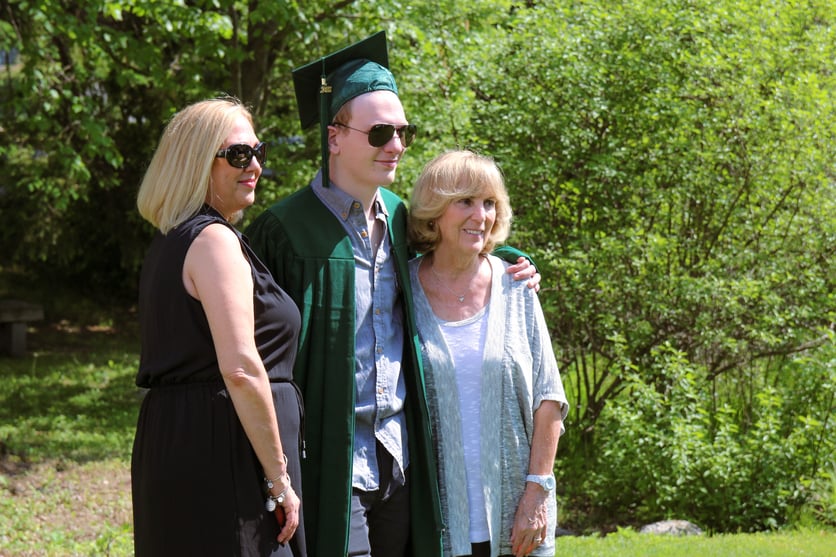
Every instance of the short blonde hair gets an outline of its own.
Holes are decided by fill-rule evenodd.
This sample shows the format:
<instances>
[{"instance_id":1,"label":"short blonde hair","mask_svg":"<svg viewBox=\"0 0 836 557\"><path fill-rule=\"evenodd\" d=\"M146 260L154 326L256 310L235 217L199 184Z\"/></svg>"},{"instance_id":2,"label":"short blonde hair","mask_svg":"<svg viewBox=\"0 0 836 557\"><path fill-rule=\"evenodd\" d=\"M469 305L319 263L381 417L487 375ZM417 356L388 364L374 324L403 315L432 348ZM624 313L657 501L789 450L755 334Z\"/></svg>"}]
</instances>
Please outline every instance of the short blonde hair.
<instances>
[{"instance_id":1,"label":"short blonde hair","mask_svg":"<svg viewBox=\"0 0 836 557\"><path fill-rule=\"evenodd\" d=\"M238 118L243 115L252 125L252 114L239 100L232 97L223 97L198 102L187 107L174 115L163 132L159 144L142 181L137 198L137 206L141 216L165 234L199 212L206 199L211 183L211 170L216 154L235 125Z\"/></svg>"},{"instance_id":2,"label":"short blonde hair","mask_svg":"<svg viewBox=\"0 0 836 557\"><path fill-rule=\"evenodd\" d=\"M498 245L504 242L509 235L512 213L509 198L501 171L492 158L466 150L456 150L443 153L427 163L415 184L410 205L408 235L412 248L419 253L429 253L435 250L442 239L435 222L455 200L477 196L494 198L496 202L496 219L492 228L487 235L483 253L490 253Z\"/></svg>"},{"instance_id":3,"label":"short blonde hair","mask_svg":"<svg viewBox=\"0 0 836 557\"><path fill-rule=\"evenodd\" d=\"M351 131L346 127L351 120L352 114L352 105L356 97L349 100L340 107L334 116L329 126L336 126L339 131L339 133L346 134ZM329 148L329 157L330 155L330 146ZM326 129L325 133L328 133Z\"/></svg>"},{"instance_id":4,"label":"short blonde hair","mask_svg":"<svg viewBox=\"0 0 836 557\"><path fill-rule=\"evenodd\" d=\"M356 97L354 97L342 105L335 114L331 122L332 125L335 124L347 125L351 120L352 112L352 106L353 102Z\"/></svg>"}]
</instances>

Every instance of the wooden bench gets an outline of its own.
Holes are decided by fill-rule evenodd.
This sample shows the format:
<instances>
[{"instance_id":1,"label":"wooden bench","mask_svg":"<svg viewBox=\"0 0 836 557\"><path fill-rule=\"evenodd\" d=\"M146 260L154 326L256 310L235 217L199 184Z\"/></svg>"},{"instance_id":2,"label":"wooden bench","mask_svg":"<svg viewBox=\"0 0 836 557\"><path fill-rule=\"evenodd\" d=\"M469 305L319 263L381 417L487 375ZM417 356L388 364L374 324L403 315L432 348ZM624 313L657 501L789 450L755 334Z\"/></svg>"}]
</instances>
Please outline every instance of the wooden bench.
<instances>
[{"instance_id":1,"label":"wooden bench","mask_svg":"<svg viewBox=\"0 0 836 557\"><path fill-rule=\"evenodd\" d=\"M42 306L26 302L14 300L0 300L0 353L7 354L11 356L18 357L25 355L26 351L26 343L27 323L34 321L42 320L44 315Z\"/></svg>"}]
</instances>

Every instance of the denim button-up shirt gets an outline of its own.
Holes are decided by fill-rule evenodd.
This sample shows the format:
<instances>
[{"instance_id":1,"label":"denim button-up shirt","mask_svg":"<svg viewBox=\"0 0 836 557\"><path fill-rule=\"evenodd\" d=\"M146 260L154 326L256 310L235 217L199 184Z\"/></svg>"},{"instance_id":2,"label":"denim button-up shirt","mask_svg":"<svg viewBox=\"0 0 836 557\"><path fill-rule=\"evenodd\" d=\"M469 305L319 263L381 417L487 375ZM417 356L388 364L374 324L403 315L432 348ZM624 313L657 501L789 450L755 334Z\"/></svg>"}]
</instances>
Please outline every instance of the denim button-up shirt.
<instances>
[{"instance_id":1,"label":"denim button-up shirt","mask_svg":"<svg viewBox=\"0 0 836 557\"><path fill-rule=\"evenodd\" d=\"M323 188L320 180L315 180L313 186L314 192L342 223L352 243L355 261L355 300L356 334L355 381L356 389L355 412L355 435L353 453L353 487L372 492L380 487L376 450L376 440L380 442L394 458L392 477L400 484L404 483L404 471L408 465L407 436L404 411L405 383L401 371L401 361L403 350L403 311L388 231L386 209L378 193L374 199L376 226L382 229L380 244L375 251L362 204L332 184L330 188Z\"/></svg>"}]
</instances>

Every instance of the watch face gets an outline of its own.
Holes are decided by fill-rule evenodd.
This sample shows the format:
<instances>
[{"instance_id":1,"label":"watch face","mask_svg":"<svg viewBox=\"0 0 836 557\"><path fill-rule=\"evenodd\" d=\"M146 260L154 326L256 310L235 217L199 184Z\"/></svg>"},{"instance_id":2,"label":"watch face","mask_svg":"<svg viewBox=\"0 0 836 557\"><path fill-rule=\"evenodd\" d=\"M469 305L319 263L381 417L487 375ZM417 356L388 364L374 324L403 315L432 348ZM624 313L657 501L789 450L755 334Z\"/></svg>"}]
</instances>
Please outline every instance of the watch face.
<instances>
[{"instance_id":1,"label":"watch face","mask_svg":"<svg viewBox=\"0 0 836 557\"><path fill-rule=\"evenodd\" d=\"M549 491L554 490L556 486L555 478L550 476L545 479L545 480L543 484L544 488Z\"/></svg>"}]
</instances>

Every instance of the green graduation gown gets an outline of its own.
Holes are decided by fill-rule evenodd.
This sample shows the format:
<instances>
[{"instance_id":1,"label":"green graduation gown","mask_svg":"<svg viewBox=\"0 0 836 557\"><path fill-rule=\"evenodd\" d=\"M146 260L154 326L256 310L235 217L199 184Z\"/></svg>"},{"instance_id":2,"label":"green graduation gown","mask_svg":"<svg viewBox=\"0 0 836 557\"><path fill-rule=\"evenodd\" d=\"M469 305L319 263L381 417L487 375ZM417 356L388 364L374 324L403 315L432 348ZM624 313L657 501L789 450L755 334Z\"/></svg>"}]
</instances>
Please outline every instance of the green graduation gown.
<instances>
[{"instance_id":1,"label":"green graduation gown","mask_svg":"<svg viewBox=\"0 0 836 557\"><path fill-rule=\"evenodd\" d=\"M355 384L355 264L351 243L342 225L308 186L274 205L257 218L245 231L253 249L270 270L278 284L294 299L300 310L302 322L294 378L304 396L306 455L302 462L303 509L309 556L330 557L345 555L348 541L354 432ZM411 532L410 552L413 557L433 557L442 555L442 525L436 465L433 448L418 334L416 330L408 267L410 255L406 234L407 209L401 199L391 191L381 188L381 195L389 213L389 235L403 301L405 330L402 365L407 395L405 404L410 460Z\"/></svg>"}]
</instances>

